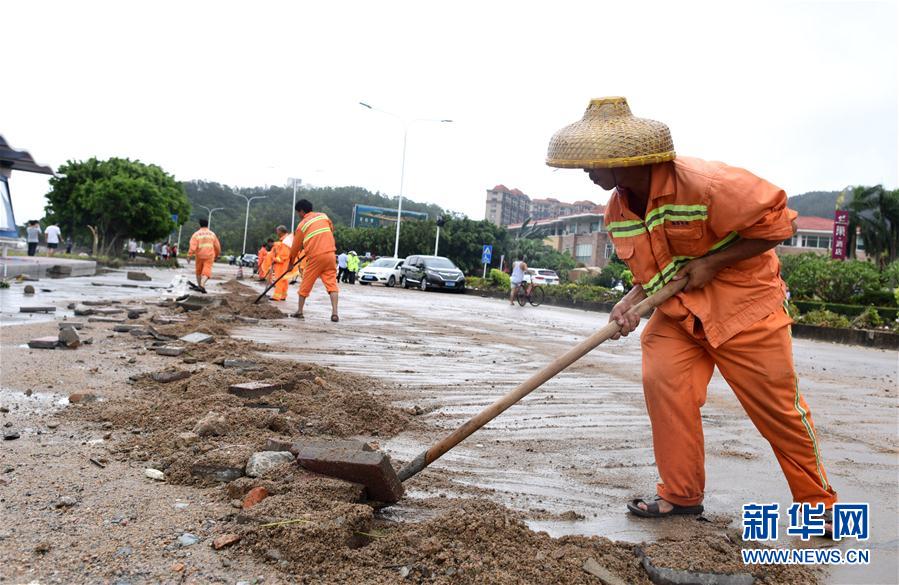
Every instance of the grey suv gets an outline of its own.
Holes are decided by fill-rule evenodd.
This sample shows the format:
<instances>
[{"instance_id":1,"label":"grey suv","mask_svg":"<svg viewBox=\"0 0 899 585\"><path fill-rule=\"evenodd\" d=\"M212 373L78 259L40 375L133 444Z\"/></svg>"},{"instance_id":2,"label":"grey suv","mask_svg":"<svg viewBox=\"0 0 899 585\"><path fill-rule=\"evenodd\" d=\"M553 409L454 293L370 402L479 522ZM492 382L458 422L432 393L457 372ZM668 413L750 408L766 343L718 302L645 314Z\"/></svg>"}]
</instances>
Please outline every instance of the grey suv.
<instances>
[{"instance_id":1,"label":"grey suv","mask_svg":"<svg viewBox=\"0 0 899 585\"><path fill-rule=\"evenodd\" d=\"M465 287L465 276L447 257L418 255L407 257L401 269L401 280L404 288L417 287L422 290L435 289L441 289L464 293Z\"/></svg>"}]
</instances>

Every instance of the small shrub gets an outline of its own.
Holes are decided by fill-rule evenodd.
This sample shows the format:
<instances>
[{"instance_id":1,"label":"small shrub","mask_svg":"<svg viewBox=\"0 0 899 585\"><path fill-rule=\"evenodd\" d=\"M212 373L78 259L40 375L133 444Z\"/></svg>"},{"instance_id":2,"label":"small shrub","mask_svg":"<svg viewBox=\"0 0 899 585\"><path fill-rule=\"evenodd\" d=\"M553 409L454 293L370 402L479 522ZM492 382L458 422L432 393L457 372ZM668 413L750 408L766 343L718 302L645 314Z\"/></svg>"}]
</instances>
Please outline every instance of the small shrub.
<instances>
[{"instance_id":1,"label":"small shrub","mask_svg":"<svg viewBox=\"0 0 899 585\"><path fill-rule=\"evenodd\" d=\"M10 285L8 281L6 280L0 280L0 289L6 289L10 288Z\"/></svg>"},{"instance_id":2,"label":"small shrub","mask_svg":"<svg viewBox=\"0 0 899 585\"><path fill-rule=\"evenodd\" d=\"M499 287L508 289L511 285L511 279L510 275L497 269L491 269L489 273L489 279L494 285Z\"/></svg>"},{"instance_id":3,"label":"small shrub","mask_svg":"<svg viewBox=\"0 0 899 585\"><path fill-rule=\"evenodd\" d=\"M844 316L825 309L817 309L803 315L799 318L799 322L803 324L839 328L849 328L851 325L850 321Z\"/></svg>"},{"instance_id":4,"label":"small shrub","mask_svg":"<svg viewBox=\"0 0 899 585\"><path fill-rule=\"evenodd\" d=\"M884 322L878 312L873 306L869 306L858 316L852 321L852 326L861 329L875 329L883 326Z\"/></svg>"},{"instance_id":5,"label":"small shrub","mask_svg":"<svg viewBox=\"0 0 899 585\"><path fill-rule=\"evenodd\" d=\"M791 302L788 302L787 307L787 311L790 317L795 320L799 320L801 314L799 309L796 305Z\"/></svg>"}]
</instances>

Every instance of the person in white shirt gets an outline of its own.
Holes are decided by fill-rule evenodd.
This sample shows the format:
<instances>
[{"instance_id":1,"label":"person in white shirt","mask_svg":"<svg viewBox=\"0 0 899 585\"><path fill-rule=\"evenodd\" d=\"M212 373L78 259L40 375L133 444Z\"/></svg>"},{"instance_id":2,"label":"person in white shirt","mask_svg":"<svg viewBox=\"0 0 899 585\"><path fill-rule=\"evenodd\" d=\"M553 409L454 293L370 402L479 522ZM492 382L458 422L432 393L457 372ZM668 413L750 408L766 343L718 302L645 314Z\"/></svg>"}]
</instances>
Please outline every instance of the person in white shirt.
<instances>
[{"instance_id":1,"label":"person in white shirt","mask_svg":"<svg viewBox=\"0 0 899 585\"><path fill-rule=\"evenodd\" d=\"M135 259L137 254L137 242L133 239L129 239L127 246L129 257L131 259Z\"/></svg>"},{"instance_id":2,"label":"person in white shirt","mask_svg":"<svg viewBox=\"0 0 899 585\"><path fill-rule=\"evenodd\" d=\"M524 260L514 261L512 267L512 272L510 276L511 291L509 301L511 305L515 305L515 300L519 289L525 280L527 274L528 266ZM532 285L528 283L526 294L530 296Z\"/></svg>"},{"instance_id":3,"label":"person in white shirt","mask_svg":"<svg viewBox=\"0 0 899 585\"><path fill-rule=\"evenodd\" d=\"M50 256L54 255L57 248L58 248L61 237L61 230L56 224L52 224L46 228L44 233L46 237L48 249L48 255Z\"/></svg>"}]
</instances>

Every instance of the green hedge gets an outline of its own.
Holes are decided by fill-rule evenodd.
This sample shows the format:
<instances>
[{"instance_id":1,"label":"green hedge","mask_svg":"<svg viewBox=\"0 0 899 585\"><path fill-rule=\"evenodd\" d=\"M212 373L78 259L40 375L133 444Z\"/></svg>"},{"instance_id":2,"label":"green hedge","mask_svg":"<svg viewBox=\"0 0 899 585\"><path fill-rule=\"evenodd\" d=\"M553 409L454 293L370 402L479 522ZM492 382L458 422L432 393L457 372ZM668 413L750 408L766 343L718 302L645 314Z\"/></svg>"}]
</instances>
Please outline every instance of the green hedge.
<instances>
[{"instance_id":1,"label":"green hedge","mask_svg":"<svg viewBox=\"0 0 899 585\"><path fill-rule=\"evenodd\" d=\"M811 312L824 310L848 317L857 317L867 310L869 306L834 303L827 303L819 301L794 301L792 302L800 311L803 315ZM891 322L896 320L899 315L899 309L892 307L874 307L879 315L885 320Z\"/></svg>"}]
</instances>

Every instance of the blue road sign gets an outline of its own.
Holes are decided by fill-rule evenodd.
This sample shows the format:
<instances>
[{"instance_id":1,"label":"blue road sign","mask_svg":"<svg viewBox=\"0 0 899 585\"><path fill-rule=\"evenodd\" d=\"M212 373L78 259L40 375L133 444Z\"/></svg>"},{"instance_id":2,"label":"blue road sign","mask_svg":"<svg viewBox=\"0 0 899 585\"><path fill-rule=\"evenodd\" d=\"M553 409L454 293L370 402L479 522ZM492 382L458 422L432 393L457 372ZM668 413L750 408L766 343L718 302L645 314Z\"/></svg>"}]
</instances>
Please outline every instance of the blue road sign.
<instances>
[{"instance_id":1,"label":"blue road sign","mask_svg":"<svg viewBox=\"0 0 899 585\"><path fill-rule=\"evenodd\" d=\"M490 264L492 260L492 245L484 245L483 247L481 263L484 264Z\"/></svg>"}]
</instances>

